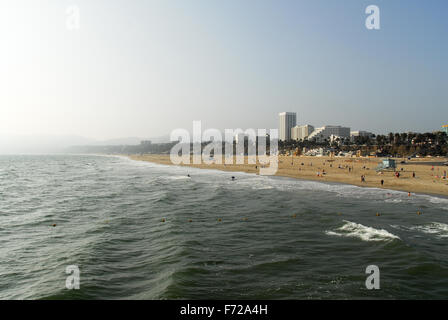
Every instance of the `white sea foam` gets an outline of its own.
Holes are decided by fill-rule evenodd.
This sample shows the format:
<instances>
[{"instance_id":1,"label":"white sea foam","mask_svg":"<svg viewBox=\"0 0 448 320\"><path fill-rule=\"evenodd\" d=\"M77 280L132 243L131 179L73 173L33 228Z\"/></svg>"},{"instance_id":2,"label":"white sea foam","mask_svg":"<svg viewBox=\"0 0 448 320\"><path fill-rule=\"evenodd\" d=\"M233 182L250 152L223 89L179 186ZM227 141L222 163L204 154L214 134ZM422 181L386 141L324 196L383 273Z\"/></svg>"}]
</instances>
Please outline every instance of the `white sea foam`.
<instances>
[{"instance_id":1,"label":"white sea foam","mask_svg":"<svg viewBox=\"0 0 448 320\"><path fill-rule=\"evenodd\" d=\"M245 188L249 188L253 190L265 190L277 188L271 179L267 179L266 177L245 177L247 178L243 179L237 181L239 186Z\"/></svg>"},{"instance_id":2,"label":"white sea foam","mask_svg":"<svg viewBox=\"0 0 448 320\"><path fill-rule=\"evenodd\" d=\"M410 229L422 232L426 234L430 234L434 235L439 238L448 238L448 226L447 224L436 222L432 222L434 223L427 224L427 225L411 227Z\"/></svg>"},{"instance_id":3,"label":"white sea foam","mask_svg":"<svg viewBox=\"0 0 448 320\"><path fill-rule=\"evenodd\" d=\"M187 176L168 176L166 177L165 178L165 179L170 180L186 180L191 178Z\"/></svg>"},{"instance_id":4,"label":"white sea foam","mask_svg":"<svg viewBox=\"0 0 448 320\"><path fill-rule=\"evenodd\" d=\"M364 241L386 241L399 240L399 237L383 229L377 229L360 224L344 220L345 224L341 227L333 231L328 231L324 232L328 235L335 236L347 237L358 238Z\"/></svg>"},{"instance_id":5,"label":"white sea foam","mask_svg":"<svg viewBox=\"0 0 448 320\"><path fill-rule=\"evenodd\" d=\"M404 200L396 198L391 198L393 199L388 199L384 200L384 202L389 203L400 203Z\"/></svg>"},{"instance_id":6,"label":"white sea foam","mask_svg":"<svg viewBox=\"0 0 448 320\"><path fill-rule=\"evenodd\" d=\"M426 199L430 202L434 204L442 204L446 206L445 209L448 209L448 199L446 198L437 197L428 195L421 195L421 197Z\"/></svg>"},{"instance_id":7,"label":"white sea foam","mask_svg":"<svg viewBox=\"0 0 448 320\"><path fill-rule=\"evenodd\" d=\"M123 157L119 156L119 158L124 159L138 165L155 168L165 171L170 174L174 173L181 174L190 172L194 172L194 176L205 176L212 175L217 176L221 175L226 177L232 175L246 179L248 179L247 184L251 183L251 189L276 189L284 191L301 190L320 191L333 193L342 198L361 199L378 200L387 203L399 203L411 201L413 202L426 201L438 207L443 210L448 210L448 199L435 196L420 194L415 194L409 198L407 192L375 188L354 186L354 185L334 183L278 177L262 176L244 172L230 172L213 169L204 169L189 167L166 165L159 164L142 161L131 160L127 157ZM241 180L237 179L241 187L247 187ZM219 182L213 179L213 183L219 183Z\"/></svg>"}]
</instances>

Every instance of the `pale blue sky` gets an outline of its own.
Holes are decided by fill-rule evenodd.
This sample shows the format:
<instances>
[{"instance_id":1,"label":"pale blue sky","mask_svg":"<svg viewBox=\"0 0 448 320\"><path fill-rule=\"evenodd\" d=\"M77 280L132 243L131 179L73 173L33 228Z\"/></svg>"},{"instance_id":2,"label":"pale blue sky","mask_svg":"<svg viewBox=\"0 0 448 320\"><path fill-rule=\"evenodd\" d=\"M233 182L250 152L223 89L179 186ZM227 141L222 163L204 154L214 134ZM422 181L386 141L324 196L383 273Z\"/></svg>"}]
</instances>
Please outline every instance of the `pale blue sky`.
<instances>
[{"instance_id":1,"label":"pale blue sky","mask_svg":"<svg viewBox=\"0 0 448 320\"><path fill-rule=\"evenodd\" d=\"M448 121L448 60L448 2L443 0L418 1L414 0L327 0L271 0L159 0L155 1L143 0L2 0L0 4L0 89L0 134L74 134L101 139L129 136L149 137L167 134L174 128L191 129L193 120L201 120L208 128L277 128L279 111L294 111L298 113L298 122L316 125L338 124L380 133L392 131L433 131ZM364 9L371 4L379 6L381 13L381 30L366 30ZM80 29L72 32L66 28L66 7L76 4L80 10Z\"/></svg>"}]
</instances>

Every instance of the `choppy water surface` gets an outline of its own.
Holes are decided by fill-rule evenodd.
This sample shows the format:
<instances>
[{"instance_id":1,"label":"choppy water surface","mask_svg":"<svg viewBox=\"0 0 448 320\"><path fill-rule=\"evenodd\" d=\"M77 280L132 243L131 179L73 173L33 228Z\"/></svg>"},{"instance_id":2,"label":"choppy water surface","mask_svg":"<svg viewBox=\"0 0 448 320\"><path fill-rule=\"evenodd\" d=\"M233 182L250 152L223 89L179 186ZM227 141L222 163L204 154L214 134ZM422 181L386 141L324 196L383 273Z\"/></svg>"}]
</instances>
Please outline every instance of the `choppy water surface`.
<instances>
[{"instance_id":1,"label":"choppy water surface","mask_svg":"<svg viewBox=\"0 0 448 320\"><path fill-rule=\"evenodd\" d=\"M448 199L424 195L409 196L402 192L263 176L151 164L117 157L95 156L0 156L0 298L5 299L224 299L285 299L448 298ZM378 265L381 273L381 290L367 290L365 269L370 264ZM81 270L81 290L67 290L65 267L76 264Z\"/></svg>"}]
</instances>

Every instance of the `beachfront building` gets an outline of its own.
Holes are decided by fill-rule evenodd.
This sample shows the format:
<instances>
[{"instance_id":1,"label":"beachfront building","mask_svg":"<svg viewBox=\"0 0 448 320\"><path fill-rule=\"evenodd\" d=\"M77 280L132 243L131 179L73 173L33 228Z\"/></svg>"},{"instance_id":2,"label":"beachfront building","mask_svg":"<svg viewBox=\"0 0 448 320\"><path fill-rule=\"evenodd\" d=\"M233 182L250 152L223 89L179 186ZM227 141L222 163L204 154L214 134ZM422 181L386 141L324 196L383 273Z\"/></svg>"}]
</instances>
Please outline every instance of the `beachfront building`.
<instances>
[{"instance_id":1,"label":"beachfront building","mask_svg":"<svg viewBox=\"0 0 448 320\"><path fill-rule=\"evenodd\" d=\"M298 141L302 141L308 138L309 135L314 131L314 127L311 125L305 125L301 126L296 126L291 129L291 139L294 140Z\"/></svg>"},{"instance_id":2,"label":"beachfront building","mask_svg":"<svg viewBox=\"0 0 448 320\"><path fill-rule=\"evenodd\" d=\"M444 125L443 124L442 129L448 136L448 125Z\"/></svg>"},{"instance_id":3,"label":"beachfront building","mask_svg":"<svg viewBox=\"0 0 448 320\"><path fill-rule=\"evenodd\" d=\"M336 136L340 139L349 139L350 137L350 128L348 127L336 126L330 125L329 125L322 127L315 130L308 136L308 140L312 141L321 142L330 141L330 137L332 136Z\"/></svg>"},{"instance_id":4,"label":"beachfront building","mask_svg":"<svg viewBox=\"0 0 448 320\"><path fill-rule=\"evenodd\" d=\"M291 129L296 126L297 120L297 118L296 113L290 112L281 112L283 113L279 113L279 121L280 119L279 128L279 140L286 141L292 140L291 139Z\"/></svg>"},{"instance_id":5,"label":"beachfront building","mask_svg":"<svg viewBox=\"0 0 448 320\"><path fill-rule=\"evenodd\" d=\"M350 137L351 141L355 141L356 137L364 137L373 138L375 135L373 133L366 131L351 131L350 133Z\"/></svg>"},{"instance_id":6,"label":"beachfront building","mask_svg":"<svg viewBox=\"0 0 448 320\"><path fill-rule=\"evenodd\" d=\"M304 153L305 156L315 156L320 157L328 154L329 153L328 151L323 149L324 148L317 148L309 150Z\"/></svg>"}]
</instances>

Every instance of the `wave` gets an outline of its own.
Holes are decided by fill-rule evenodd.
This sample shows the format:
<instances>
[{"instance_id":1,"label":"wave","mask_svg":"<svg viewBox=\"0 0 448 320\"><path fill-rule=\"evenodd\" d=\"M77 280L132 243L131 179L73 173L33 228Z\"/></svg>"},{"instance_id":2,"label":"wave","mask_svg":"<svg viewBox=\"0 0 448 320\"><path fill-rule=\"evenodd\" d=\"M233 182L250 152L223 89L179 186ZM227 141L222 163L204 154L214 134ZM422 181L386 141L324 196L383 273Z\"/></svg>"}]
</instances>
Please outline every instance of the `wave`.
<instances>
[{"instance_id":1,"label":"wave","mask_svg":"<svg viewBox=\"0 0 448 320\"><path fill-rule=\"evenodd\" d=\"M440 208L444 210L448 210L448 199L446 198L438 197L427 195L421 195L422 198L427 200L428 201L433 204L440 205L441 205Z\"/></svg>"},{"instance_id":2,"label":"wave","mask_svg":"<svg viewBox=\"0 0 448 320\"><path fill-rule=\"evenodd\" d=\"M345 224L341 227L336 230L338 231L326 231L325 233L328 235L345 237L358 238L364 241L385 241L400 240L399 237L383 229L377 229L360 224L344 220Z\"/></svg>"},{"instance_id":3,"label":"wave","mask_svg":"<svg viewBox=\"0 0 448 320\"><path fill-rule=\"evenodd\" d=\"M190 177L186 176L166 176L168 177L163 177L164 179L171 180L187 180L191 179Z\"/></svg>"},{"instance_id":4,"label":"wave","mask_svg":"<svg viewBox=\"0 0 448 320\"><path fill-rule=\"evenodd\" d=\"M400 203L404 200L400 199L387 199L385 200L384 201L384 202L389 203Z\"/></svg>"},{"instance_id":5,"label":"wave","mask_svg":"<svg viewBox=\"0 0 448 320\"><path fill-rule=\"evenodd\" d=\"M331 193L338 197L363 200L365 199L379 201L390 204L409 203L407 202L417 203L428 202L432 206L436 206L442 210L448 210L448 199L441 196L437 196L422 194L415 194L409 198L408 192L370 187L361 187L353 185L333 182L328 182L309 180L303 180L294 178L274 176L262 176L252 173L233 171L225 171L214 169L208 169L152 163L145 161L133 160L127 157L120 156L119 158L135 166L148 167L160 170L171 175L186 175L193 172L194 176L198 176L207 177L211 175L217 177L221 176L226 177L233 175L239 177L237 185L246 188L250 188L254 190L275 189L282 191L296 191L300 190L326 192ZM211 180L214 184L219 183L219 180Z\"/></svg>"},{"instance_id":6,"label":"wave","mask_svg":"<svg viewBox=\"0 0 448 320\"><path fill-rule=\"evenodd\" d=\"M422 226L411 227L410 229L413 230L422 232L426 234L429 234L434 235L438 238L448 238L448 224L441 223L437 222L432 222L432 223Z\"/></svg>"}]
</instances>

